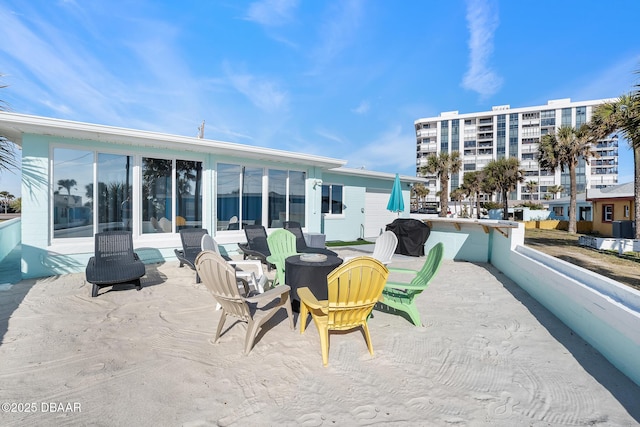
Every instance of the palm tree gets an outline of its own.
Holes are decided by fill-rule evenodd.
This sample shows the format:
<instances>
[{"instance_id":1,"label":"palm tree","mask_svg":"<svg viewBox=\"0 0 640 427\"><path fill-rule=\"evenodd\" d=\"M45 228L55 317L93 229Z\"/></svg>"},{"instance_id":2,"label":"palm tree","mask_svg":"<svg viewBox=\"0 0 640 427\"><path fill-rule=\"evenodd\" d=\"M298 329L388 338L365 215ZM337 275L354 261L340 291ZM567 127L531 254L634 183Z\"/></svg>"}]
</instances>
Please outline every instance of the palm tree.
<instances>
[{"instance_id":1,"label":"palm tree","mask_svg":"<svg viewBox=\"0 0 640 427\"><path fill-rule=\"evenodd\" d=\"M476 215L477 219L480 219L480 194L483 190L484 178L484 171L472 171L464 174L462 187L465 191L467 195L471 198L475 199L476 207Z\"/></svg>"},{"instance_id":2,"label":"palm tree","mask_svg":"<svg viewBox=\"0 0 640 427\"><path fill-rule=\"evenodd\" d=\"M561 185L555 185L547 187L547 191L552 194L553 194L554 198L554 200L559 192L560 194L563 190L564 192L564 187Z\"/></svg>"},{"instance_id":3,"label":"palm tree","mask_svg":"<svg viewBox=\"0 0 640 427\"><path fill-rule=\"evenodd\" d=\"M585 124L578 129L567 126L563 126L555 133L544 135L538 147L538 156L540 167L547 169L553 172L559 167L563 172L568 168L570 179L570 187L569 224L568 231L571 235L576 233L576 207L577 191L576 168L581 157L588 163L590 157L594 155L592 148L593 135Z\"/></svg>"},{"instance_id":4,"label":"palm tree","mask_svg":"<svg viewBox=\"0 0 640 427\"><path fill-rule=\"evenodd\" d=\"M493 188L501 192L503 204L503 219L508 220L508 193L516 189L518 184L524 181L524 171L520 168L520 164L516 157L510 157L508 158L501 158L496 160L492 160L486 164L483 170L486 177L485 182L490 182Z\"/></svg>"},{"instance_id":5,"label":"palm tree","mask_svg":"<svg viewBox=\"0 0 640 427\"><path fill-rule=\"evenodd\" d=\"M462 201L465 197L466 196L466 192L463 188L459 187L451 191L451 200L454 201L454 211L456 215L458 212L458 208L457 203Z\"/></svg>"},{"instance_id":6,"label":"palm tree","mask_svg":"<svg viewBox=\"0 0 640 427\"><path fill-rule=\"evenodd\" d=\"M442 152L438 155L436 154L432 154L427 157L427 165L420 169L422 174L436 174L440 181L440 205L441 209L439 215L441 217L445 217L448 211L448 202L449 196L448 192L449 178L450 174L458 174L462 166L462 162L458 151L454 151L450 154L447 152Z\"/></svg>"},{"instance_id":7,"label":"palm tree","mask_svg":"<svg viewBox=\"0 0 640 427\"><path fill-rule=\"evenodd\" d=\"M14 144L5 137L0 134L0 171L4 169L8 171L18 168L15 156ZM6 104L0 100L0 111L7 111ZM0 85L0 89L7 87L6 85ZM2 77L1 73L0 77Z\"/></svg>"},{"instance_id":8,"label":"palm tree","mask_svg":"<svg viewBox=\"0 0 640 427\"><path fill-rule=\"evenodd\" d=\"M531 200L533 200L533 196L535 192L536 194L538 187L538 182L531 180L529 181L527 181L525 185L527 190L527 191L530 195Z\"/></svg>"},{"instance_id":9,"label":"palm tree","mask_svg":"<svg viewBox=\"0 0 640 427\"><path fill-rule=\"evenodd\" d=\"M67 190L68 194L69 195L70 195L70 191L72 187L76 187L77 183L75 179L59 179L57 183L59 189L65 188Z\"/></svg>"},{"instance_id":10,"label":"palm tree","mask_svg":"<svg viewBox=\"0 0 640 427\"><path fill-rule=\"evenodd\" d=\"M417 208L419 209L424 206L423 205L424 198L430 193L430 190L422 183L417 183L413 186L412 190L417 200Z\"/></svg>"},{"instance_id":11,"label":"palm tree","mask_svg":"<svg viewBox=\"0 0 640 427\"><path fill-rule=\"evenodd\" d=\"M602 139L607 137L614 132L620 132L624 138L628 140L633 149L634 161L634 218L636 224L640 224L640 109L640 85L636 85L636 90L628 95L622 95L615 101L602 104L594 109L592 116L592 120L589 124L590 129L596 139ZM640 226L636 226L636 233L635 238L640 240Z\"/></svg>"},{"instance_id":12,"label":"palm tree","mask_svg":"<svg viewBox=\"0 0 640 427\"><path fill-rule=\"evenodd\" d=\"M10 203L10 202L16 197L7 191L1 191L0 193L0 197L2 197L2 199L4 207L4 211L5 215L7 213L7 209Z\"/></svg>"}]
</instances>

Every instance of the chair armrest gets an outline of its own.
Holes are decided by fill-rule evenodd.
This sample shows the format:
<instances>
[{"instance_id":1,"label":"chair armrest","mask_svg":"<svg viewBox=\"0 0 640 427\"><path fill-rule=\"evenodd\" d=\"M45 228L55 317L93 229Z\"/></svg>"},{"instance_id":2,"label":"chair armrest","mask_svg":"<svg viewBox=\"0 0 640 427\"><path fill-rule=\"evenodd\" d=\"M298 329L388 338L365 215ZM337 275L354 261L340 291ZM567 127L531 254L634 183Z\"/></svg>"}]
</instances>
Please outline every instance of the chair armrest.
<instances>
[{"instance_id":1,"label":"chair armrest","mask_svg":"<svg viewBox=\"0 0 640 427\"><path fill-rule=\"evenodd\" d=\"M252 266L256 268L258 272L259 277L260 276L264 275L262 264L259 260L232 260L228 261L229 264L235 266Z\"/></svg>"},{"instance_id":2,"label":"chair armrest","mask_svg":"<svg viewBox=\"0 0 640 427\"><path fill-rule=\"evenodd\" d=\"M298 296L301 302L313 309L321 310L326 309L326 305L317 300L315 296L308 287L303 287L297 289Z\"/></svg>"},{"instance_id":3,"label":"chair armrest","mask_svg":"<svg viewBox=\"0 0 640 427\"><path fill-rule=\"evenodd\" d=\"M385 290L387 288L399 290L403 291L404 290L423 290L427 288L423 285L413 285L409 283L389 282L387 282L385 286Z\"/></svg>"},{"instance_id":4,"label":"chair armrest","mask_svg":"<svg viewBox=\"0 0 640 427\"><path fill-rule=\"evenodd\" d=\"M417 270L404 268L392 267L388 267L389 272L394 272L410 274L416 274L420 271Z\"/></svg>"},{"instance_id":5,"label":"chair armrest","mask_svg":"<svg viewBox=\"0 0 640 427\"><path fill-rule=\"evenodd\" d=\"M248 302L257 303L266 300L272 300L278 297L280 297L284 294L290 292L290 287L287 285L280 285L261 294L252 297L244 298Z\"/></svg>"}]
</instances>

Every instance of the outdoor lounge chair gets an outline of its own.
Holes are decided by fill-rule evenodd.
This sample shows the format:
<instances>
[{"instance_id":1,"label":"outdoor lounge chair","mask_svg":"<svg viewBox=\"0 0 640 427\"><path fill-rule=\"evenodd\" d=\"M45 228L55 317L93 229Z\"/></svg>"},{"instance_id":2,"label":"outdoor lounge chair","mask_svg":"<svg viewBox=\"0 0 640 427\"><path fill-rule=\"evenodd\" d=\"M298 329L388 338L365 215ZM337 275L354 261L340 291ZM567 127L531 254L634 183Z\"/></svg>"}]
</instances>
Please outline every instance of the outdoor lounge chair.
<instances>
[{"instance_id":1,"label":"outdoor lounge chair","mask_svg":"<svg viewBox=\"0 0 640 427\"><path fill-rule=\"evenodd\" d=\"M393 309L407 313L415 326L422 326L420 315L415 304L415 300L428 286L437 273L441 265L443 257L444 247L442 241L433 247L429 252L426 260L420 271L395 268L390 268L390 271L415 274L415 278L409 283L393 282L389 281L383 290L381 304L385 305Z\"/></svg>"},{"instance_id":2,"label":"outdoor lounge chair","mask_svg":"<svg viewBox=\"0 0 640 427\"><path fill-rule=\"evenodd\" d=\"M128 231L109 231L95 234L95 255L90 258L85 271L87 282L92 284L91 296L96 297L101 287L125 283L133 283L137 290L141 290L140 279L146 272L144 264L133 250L132 233Z\"/></svg>"},{"instance_id":3,"label":"outdoor lounge chair","mask_svg":"<svg viewBox=\"0 0 640 427\"><path fill-rule=\"evenodd\" d=\"M337 256L337 253L328 249L324 248L308 247L305 239L302 230L300 223L295 221L284 221L283 224L284 229L288 230L294 234L296 238L296 248L297 252L302 253L319 253L321 254Z\"/></svg>"},{"instance_id":4,"label":"outdoor lounge chair","mask_svg":"<svg viewBox=\"0 0 640 427\"><path fill-rule=\"evenodd\" d=\"M281 308L285 308L287 312L291 330L295 329L288 286L283 285L252 297L246 297L240 294L237 284L236 269L223 259L221 255L212 251L202 251L196 259L196 269L201 277L203 282L221 306L222 312L218 325L214 342L218 342L225 322L228 315L248 323L245 340L244 354L248 354L251 350L262 325L266 322Z\"/></svg>"},{"instance_id":5,"label":"outdoor lounge chair","mask_svg":"<svg viewBox=\"0 0 640 427\"><path fill-rule=\"evenodd\" d=\"M267 266L268 271L275 267L267 261L267 257L271 254L267 242L267 232L263 225L246 225L243 227L247 241L247 244L238 243L238 247L243 253L243 259L257 259Z\"/></svg>"},{"instance_id":6,"label":"outdoor lounge chair","mask_svg":"<svg viewBox=\"0 0 640 427\"><path fill-rule=\"evenodd\" d=\"M276 273L273 285L280 285L285 283L285 262L287 257L298 255L296 248L296 238L294 234L287 230L283 229L277 229L268 236L267 241L271 255L267 257L267 262L275 265Z\"/></svg>"},{"instance_id":7,"label":"outdoor lounge chair","mask_svg":"<svg viewBox=\"0 0 640 427\"><path fill-rule=\"evenodd\" d=\"M201 251L201 242L203 234L208 234L208 230L201 228L186 228L179 231L183 248L181 249L174 249L175 254L179 262L179 267L183 267L185 264L195 270L195 260L197 256ZM196 283L200 283L199 276L196 271Z\"/></svg>"},{"instance_id":8,"label":"outdoor lounge chair","mask_svg":"<svg viewBox=\"0 0 640 427\"><path fill-rule=\"evenodd\" d=\"M328 276L328 299L318 301L309 288L305 287L297 289L300 300L300 312L299 321L301 334L305 332L307 317L310 312L319 333L323 363L326 367L328 363L329 345L329 331L344 331L362 327L369 352L374 355L367 323L367 319L377 301L380 297L389 273L388 269L376 259L369 257L358 257L346 262L331 272Z\"/></svg>"}]
</instances>

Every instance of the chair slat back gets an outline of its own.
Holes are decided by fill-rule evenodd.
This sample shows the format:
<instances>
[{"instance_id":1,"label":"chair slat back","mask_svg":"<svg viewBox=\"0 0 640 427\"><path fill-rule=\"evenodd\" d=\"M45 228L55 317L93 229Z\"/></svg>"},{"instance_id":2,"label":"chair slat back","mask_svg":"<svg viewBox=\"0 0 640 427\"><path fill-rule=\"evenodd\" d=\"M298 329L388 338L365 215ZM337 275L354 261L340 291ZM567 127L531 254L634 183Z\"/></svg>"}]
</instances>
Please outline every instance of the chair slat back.
<instances>
[{"instance_id":1,"label":"chair slat back","mask_svg":"<svg viewBox=\"0 0 640 427\"><path fill-rule=\"evenodd\" d=\"M300 223L296 221L283 221L283 228L293 233L296 238L296 249L299 253L305 251L308 247L304 238L304 235Z\"/></svg>"},{"instance_id":2,"label":"chair slat back","mask_svg":"<svg viewBox=\"0 0 640 427\"><path fill-rule=\"evenodd\" d=\"M130 262L134 259L132 237L132 233L128 231L108 231L95 234L94 242L95 246L95 257L98 262Z\"/></svg>"},{"instance_id":3,"label":"chair slat back","mask_svg":"<svg viewBox=\"0 0 640 427\"><path fill-rule=\"evenodd\" d=\"M279 229L272 232L267 239L268 246L272 256L283 260L290 256L297 254L296 245L296 240L295 235L289 231L284 229Z\"/></svg>"},{"instance_id":4,"label":"chair slat back","mask_svg":"<svg viewBox=\"0 0 640 427\"><path fill-rule=\"evenodd\" d=\"M184 257L194 263L196 256L201 252L201 244L202 236L209 233L207 229L199 228L189 228L185 229L182 229L179 231L184 252Z\"/></svg>"},{"instance_id":5,"label":"chair slat back","mask_svg":"<svg viewBox=\"0 0 640 427\"><path fill-rule=\"evenodd\" d=\"M424 288L418 291L414 290L408 290L409 293L418 293L427 288L432 279L435 277L442 263L443 258L444 246L442 242L438 242L429 252L426 261L421 269L410 283L414 285L422 286L420 287Z\"/></svg>"},{"instance_id":6,"label":"chair slat back","mask_svg":"<svg viewBox=\"0 0 640 427\"><path fill-rule=\"evenodd\" d=\"M389 271L380 261L370 257L357 257L346 262L337 268L328 275L328 320L330 329L347 330L362 324L367 318L381 294L387 280Z\"/></svg>"},{"instance_id":7,"label":"chair slat back","mask_svg":"<svg viewBox=\"0 0 640 427\"><path fill-rule=\"evenodd\" d=\"M285 270L286 258L297 254L296 243L296 238L294 234L287 230L283 229L277 229L270 234L267 239L268 244L271 255L269 259L273 262L276 267L276 274L275 283L280 284L284 284L285 278Z\"/></svg>"},{"instance_id":8,"label":"chair slat back","mask_svg":"<svg viewBox=\"0 0 640 427\"><path fill-rule=\"evenodd\" d=\"M375 243L374 250L372 254L372 257L379 260L384 264L390 263L398 244L398 239L396 235L391 231L384 231L378 238Z\"/></svg>"},{"instance_id":9,"label":"chair slat back","mask_svg":"<svg viewBox=\"0 0 640 427\"><path fill-rule=\"evenodd\" d=\"M244 298L239 291L234 267L227 263L221 255L212 251L202 251L196 259L195 265L202 282L228 314L246 321L250 320L250 310Z\"/></svg>"},{"instance_id":10,"label":"chair slat back","mask_svg":"<svg viewBox=\"0 0 640 427\"><path fill-rule=\"evenodd\" d=\"M263 225L247 225L243 226L249 249L259 252L267 256L271 255L267 242L267 234L265 229Z\"/></svg>"}]
</instances>

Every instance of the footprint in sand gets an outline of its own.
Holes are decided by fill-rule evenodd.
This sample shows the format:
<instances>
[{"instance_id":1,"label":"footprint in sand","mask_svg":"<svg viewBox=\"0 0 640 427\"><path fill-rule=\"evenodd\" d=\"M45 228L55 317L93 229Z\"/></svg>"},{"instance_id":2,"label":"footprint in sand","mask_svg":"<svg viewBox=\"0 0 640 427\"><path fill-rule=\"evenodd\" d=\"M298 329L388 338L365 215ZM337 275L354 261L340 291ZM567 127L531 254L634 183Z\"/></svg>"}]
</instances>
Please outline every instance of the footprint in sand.
<instances>
[{"instance_id":1,"label":"footprint in sand","mask_svg":"<svg viewBox=\"0 0 640 427\"><path fill-rule=\"evenodd\" d=\"M375 406L371 405L366 405L357 407L350 412L356 419L361 420L369 420L375 418L378 414L379 410Z\"/></svg>"},{"instance_id":2,"label":"footprint in sand","mask_svg":"<svg viewBox=\"0 0 640 427\"><path fill-rule=\"evenodd\" d=\"M511 394L507 392L502 392L500 399L496 402L491 402L487 407L489 415L498 419L502 419L507 418L511 416L513 412L513 406L518 404L518 402L513 400L513 398Z\"/></svg>"},{"instance_id":3,"label":"footprint in sand","mask_svg":"<svg viewBox=\"0 0 640 427\"><path fill-rule=\"evenodd\" d=\"M325 417L318 413L310 413L299 417L296 421L297 425L303 427L315 427L320 426L323 424Z\"/></svg>"}]
</instances>

